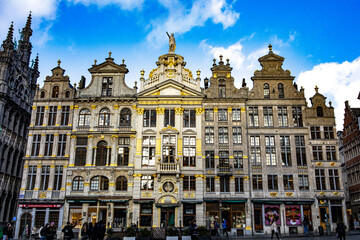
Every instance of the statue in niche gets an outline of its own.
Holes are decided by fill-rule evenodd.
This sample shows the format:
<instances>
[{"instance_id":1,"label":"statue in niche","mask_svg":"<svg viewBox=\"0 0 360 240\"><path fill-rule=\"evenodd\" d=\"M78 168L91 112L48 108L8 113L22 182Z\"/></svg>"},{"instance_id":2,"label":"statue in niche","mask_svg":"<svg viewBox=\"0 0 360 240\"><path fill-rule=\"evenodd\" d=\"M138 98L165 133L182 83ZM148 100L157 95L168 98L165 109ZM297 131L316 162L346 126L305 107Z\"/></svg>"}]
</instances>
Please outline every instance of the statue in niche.
<instances>
[{"instance_id":1,"label":"statue in niche","mask_svg":"<svg viewBox=\"0 0 360 240\"><path fill-rule=\"evenodd\" d=\"M176 44L175 40L174 33L170 33L172 34L170 36L168 32L166 32L169 38L169 53L174 53L176 48Z\"/></svg>"}]
</instances>

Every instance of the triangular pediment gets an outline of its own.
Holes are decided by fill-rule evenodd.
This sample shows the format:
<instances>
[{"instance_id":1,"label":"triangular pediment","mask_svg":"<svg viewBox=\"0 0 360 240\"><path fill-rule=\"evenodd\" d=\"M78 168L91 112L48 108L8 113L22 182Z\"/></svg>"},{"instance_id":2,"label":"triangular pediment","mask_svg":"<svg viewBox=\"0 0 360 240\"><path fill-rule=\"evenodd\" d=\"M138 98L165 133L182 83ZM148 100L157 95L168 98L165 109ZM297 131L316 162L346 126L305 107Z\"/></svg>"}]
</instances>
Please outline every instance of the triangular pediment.
<instances>
[{"instance_id":1,"label":"triangular pediment","mask_svg":"<svg viewBox=\"0 0 360 240\"><path fill-rule=\"evenodd\" d=\"M191 129L186 129L188 130L183 131L183 135L196 135L197 133L197 132Z\"/></svg>"},{"instance_id":2,"label":"triangular pediment","mask_svg":"<svg viewBox=\"0 0 360 240\"><path fill-rule=\"evenodd\" d=\"M278 55L274 54L271 50L271 52L268 52L270 53L264 56L259 58L260 63L262 61L284 61L284 57L282 57Z\"/></svg>"},{"instance_id":3,"label":"triangular pediment","mask_svg":"<svg viewBox=\"0 0 360 240\"><path fill-rule=\"evenodd\" d=\"M203 93L200 92L178 82L171 79L168 80L160 83L139 93L137 97L149 97L154 96L158 97L165 96L181 96L200 97L204 97Z\"/></svg>"},{"instance_id":4,"label":"triangular pediment","mask_svg":"<svg viewBox=\"0 0 360 240\"><path fill-rule=\"evenodd\" d=\"M147 129L143 131L142 134L145 135L156 135L156 131L151 129Z\"/></svg>"},{"instance_id":5,"label":"triangular pediment","mask_svg":"<svg viewBox=\"0 0 360 240\"><path fill-rule=\"evenodd\" d=\"M179 132L176 128L169 126L168 126L164 128L160 131L160 134L179 134Z\"/></svg>"},{"instance_id":6,"label":"triangular pediment","mask_svg":"<svg viewBox=\"0 0 360 240\"><path fill-rule=\"evenodd\" d=\"M125 64L121 64L119 65L114 62L110 59L111 60L107 59L107 61L97 65L93 65L92 68L88 69L90 73L127 73L128 71Z\"/></svg>"}]
</instances>

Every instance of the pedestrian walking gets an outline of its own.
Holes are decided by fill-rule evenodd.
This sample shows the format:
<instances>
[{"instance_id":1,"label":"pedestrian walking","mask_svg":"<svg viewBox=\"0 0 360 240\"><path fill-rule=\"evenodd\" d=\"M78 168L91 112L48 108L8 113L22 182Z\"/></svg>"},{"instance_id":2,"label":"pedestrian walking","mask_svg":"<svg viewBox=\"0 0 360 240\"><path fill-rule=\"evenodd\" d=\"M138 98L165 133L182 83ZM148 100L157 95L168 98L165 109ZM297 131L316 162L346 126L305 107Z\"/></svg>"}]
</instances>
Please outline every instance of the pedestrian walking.
<instances>
[{"instance_id":1,"label":"pedestrian walking","mask_svg":"<svg viewBox=\"0 0 360 240\"><path fill-rule=\"evenodd\" d=\"M347 227L341 222L339 222L338 221L336 230L337 234L337 238L339 238L341 240L345 240L346 229Z\"/></svg>"},{"instance_id":2,"label":"pedestrian walking","mask_svg":"<svg viewBox=\"0 0 360 240\"><path fill-rule=\"evenodd\" d=\"M47 237L49 230L49 226L51 226L47 223L46 225L45 223L45 226L41 228L40 232L40 236L41 240L46 240L47 238Z\"/></svg>"},{"instance_id":3,"label":"pedestrian walking","mask_svg":"<svg viewBox=\"0 0 360 240\"><path fill-rule=\"evenodd\" d=\"M105 235L106 229L106 228L105 224L103 220L100 220L99 224L98 225L98 235L97 233L98 238L96 239L100 240L103 240Z\"/></svg>"},{"instance_id":4,"label":"pedestrian walking","mask_svg":"<svg viewBox=\"0 0 360 240\"><path fill-rule=\"evenodd\" d=\"M70 239L74 238L74 234L72 229L76 226L77 222L74 224L69 223L71 222L67 222L67 224L62 230L62 231L64 234L64 240L72 240Z\"/></svg>"},{"instance_id":5,"label":"pedestrian walking","mask_svg":"<svg viewBox=\"0 0 360 240\"><path fill-rule=\"evenodd\" d=\"M198 238L198 226L196 225L196 221L194 221L196 220L192 221L191 226L190 224L189 232L191 236L191 240L197 240Z\"/></svg>"},{"instance_id":6,"label":"pedestrian walking","mask_svg":"<svg viewBox=\"0 0 360 240\"><path fill-rule=\"evenodd\" d=\"M3 229L3 240L12 240L13 238L13 228L11 224L12 223L8 223Z\"/></svg>"},{"instance_id":7,"label":"pedestrian walking","mask_svg":"<svg viewBox=\"0 0 360 240\"><path fill-rule=\"evenodd\" d=\"M56 232L55 223L53 222L51 222L50 226L49 226L46 238L46 240L53 240L55 238Z\"/></svg>"},{"instance_id":8,"label":"pedestrian walking","mask_svg":"<svg viewBox=\"0 0 360 240\"><path fill-rule=\"evenodd\" d=\"M36 239L37 232L37 228L34 226L31 231L31 237L32 239Z\"/></svg>"},{"instance_id":9,"label":"pedestrian walking","mask_svg":"<svg viewBox=\"0 0 360 240\"><path fill-rule=\"evenodd\" d=\"M82 240L88 240L90 237L90 230L87 222L86 221L83 225L82 230L81 228L81 232Z\"/></svg>"},{"instance_id":10,"label":"pedestrian walking","mask_svg":"<svg viewBox=\"0 0 360 240\"><path fill-rule=\"evenodd\" d=\"M272 240L275 233L276 236L278 240L279 239L280 239L278 235L278 230L277 226L276 221L275 219L272 220L271 229L271 234L272 232L271 237Z\"/></svg>"},{"instance_id":11,"label":"pedestrian walking","mask_svg":"<svg viewBox=\"0 0 360 240\"><path fill-rule=\"evenodd\" d=\"M308 230L309 224L309 220L307 216L305 216L303 220L304 232L305 236L308 236L308 234L309 228Z\"/></svg>"},{"instance_id":12,"label":"pedestrian walking","mask_svg":"<svg viewBox=\"0 0 360 240\"><path fill-rule=\"evenodd\" d=\"M227 234L226 235L228 238L229 236L227 230L227 222L225 218L223 218L223 224L222 222L223 230L223 235Z\"/></svg>"}]
</instances>

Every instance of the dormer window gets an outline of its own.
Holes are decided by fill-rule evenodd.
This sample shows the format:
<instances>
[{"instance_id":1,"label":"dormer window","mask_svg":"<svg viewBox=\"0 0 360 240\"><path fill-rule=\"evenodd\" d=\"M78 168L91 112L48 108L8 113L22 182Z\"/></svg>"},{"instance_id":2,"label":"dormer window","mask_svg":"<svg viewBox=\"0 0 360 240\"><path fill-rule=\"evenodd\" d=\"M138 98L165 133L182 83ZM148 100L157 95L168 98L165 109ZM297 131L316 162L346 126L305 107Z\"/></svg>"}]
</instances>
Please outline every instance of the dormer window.
<instances>
[{"instance_id":1,"label":"dormer window","mask_svg":"<svg viewBox=\"0 0 360 240\"><path fill-rule=\"evenodd\" d=\"M225 81L224 79L220 79L219 82L219 98L226 98L226 86Z\"/></svg>"},{"instance_id":2,"label":"dormer window","mask_svg":"<svg viewBox=\"0 0 360 240\"><path fill-rule=\"evenodd\" d=\"M265 83L264 86L264 98L270 98L270 93L269 84Z\"/></svg>"},{"instance_id":3,"label":"dormer window","mask_svg":"<svg viewBox=\"0 0 360 240\"><path fill-rule=\"evenodd\" d=\"M283 84L279 83L278 86L278 90L279 98L284 98L284 91Z\"/></svg>"},{"instance_id":4,"label":"dormer window","mask_svg":"<svg viewBox=\"0 0 360 240\"><path fill-rule=\"evenodd\" d=\"M113 78L111 77L104 77L102 83L102 96L112 96L112 84Z\"/></svg>"}]
</instances>

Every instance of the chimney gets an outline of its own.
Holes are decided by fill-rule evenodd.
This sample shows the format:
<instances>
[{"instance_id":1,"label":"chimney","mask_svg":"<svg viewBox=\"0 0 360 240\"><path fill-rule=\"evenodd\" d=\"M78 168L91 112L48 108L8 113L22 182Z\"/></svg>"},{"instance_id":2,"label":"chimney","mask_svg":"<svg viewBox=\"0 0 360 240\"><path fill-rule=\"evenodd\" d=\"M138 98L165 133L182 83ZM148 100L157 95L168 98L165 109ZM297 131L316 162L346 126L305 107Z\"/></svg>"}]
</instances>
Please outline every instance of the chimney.
<instances>
[{"instance_id":1,"label":"chimney","mask_svg":"<svg viewBox=\"0 0 360 240\"><path fill-rule=\"evenodd\" d=\"M209 86L209 82L208 78L205 78L204 81L204 86L206 90Z\"/></svg>"},{"instance_id":2,"label":"chimney","mask_svg":"<svg viewBox=\"0 0 360 240\"><path fill-rule=\"evenodd\" d=\"M84 89L86 84L86 78L83 76L81 76L81 79L79 83L79 89Z\"/></svg>"}]
</instances>

